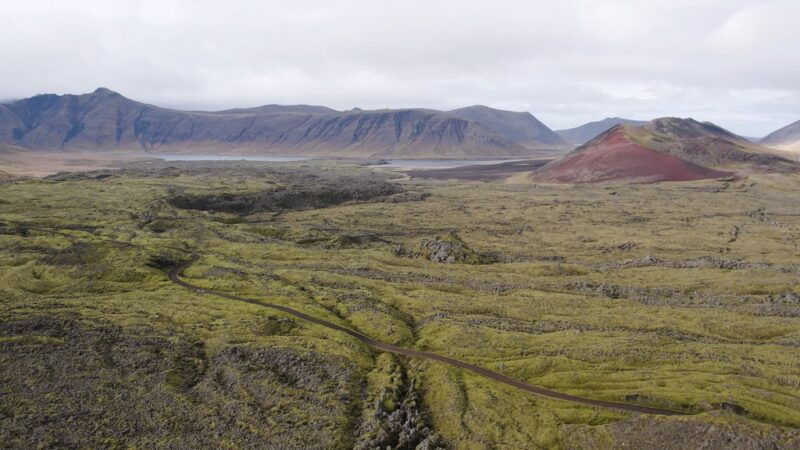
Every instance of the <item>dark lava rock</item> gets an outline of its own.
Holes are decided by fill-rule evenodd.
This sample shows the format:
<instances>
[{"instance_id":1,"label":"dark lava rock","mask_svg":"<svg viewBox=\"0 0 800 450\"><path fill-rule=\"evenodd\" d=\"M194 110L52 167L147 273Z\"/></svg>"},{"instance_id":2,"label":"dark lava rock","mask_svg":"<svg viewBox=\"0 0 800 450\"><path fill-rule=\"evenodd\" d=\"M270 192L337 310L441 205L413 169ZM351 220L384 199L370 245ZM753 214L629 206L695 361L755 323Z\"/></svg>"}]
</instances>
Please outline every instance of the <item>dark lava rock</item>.
<instances>
[{"instance_id":1,"label":"dark lava rock","mask_svg":"<svg viewBox=\"0 0 800 450\"><path fill-rule=\"evenodd\" d=\"M450 234L438 236L431 240L427 241L422 241L419 246L419 251L412 256L423 258L438 263L455 264L453 263L478 264L490 262L488 258L471 249L455 232L448 233Z\"/></svg>"},{"instance_id":2,"label":"dark lava rock","mask_svg":"<svg viewBox=\"0 0 800 450\"><path fill-rule=\"evenodd\" d=\"M168 203L177 208L246 215L261 212L275 212L285 210L302 210L329 207L352 201L366 201L384 197L403 192L402 187L378 177L364 176L344 176L328 179L302 180L274 190L246 193L229 193L202 195L188 194L174 194L167 198Z\"/></svg>"}]
</instances>

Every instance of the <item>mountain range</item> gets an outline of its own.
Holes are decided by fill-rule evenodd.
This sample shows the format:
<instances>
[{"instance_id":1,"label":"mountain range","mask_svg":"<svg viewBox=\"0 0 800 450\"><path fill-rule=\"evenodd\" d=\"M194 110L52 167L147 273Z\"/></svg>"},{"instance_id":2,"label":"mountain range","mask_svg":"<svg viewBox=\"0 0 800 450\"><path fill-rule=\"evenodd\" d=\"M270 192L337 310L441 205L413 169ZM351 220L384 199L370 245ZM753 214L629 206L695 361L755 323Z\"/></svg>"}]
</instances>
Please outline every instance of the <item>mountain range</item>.
<instances>
[{"instance_id":1,"label":"mountain range","mask_svg":"<svg viewBox=\"0 0 800 450\"><path fill-rule=\"evenodd\" d=\"M355 157L444 158L498 157L529 158L562 155L572 145L584 142L580 147L542 169L537 175L542 180L593 181L622 178L665 180L718 176L720 171L741 170L787 169L795 164L765 147L800 151L800 121L772 133L757 144L710 123L689 119L663 118L647 122L614 117L555 132L528 112L511 112L480 105L446 111L419 108L339 111L322 106L306 105L273 105L208 112L169 109L134 101L108 89L100 88L91 93L79 95L44 94L0 105L0 147L40 150L168 153L172 152Z\"/></svg>"},{"instance_id":2,"label":"mountain range","mask_svg":"<svg viewBox=\"0 0 800 450\"><path fill-rule=\"evenodd\" d=\"M537 181L574 183L597 182L634 182L684 181L724 177L755 171L784 172L798 172L800 164L711 123L679 118L659 118L640 126L620 123L564 156L546 165L532 175Z\"/></svg>"},{"instance_id":3,"label":"mountain range","mask_svg":"<svg viewBox=\"0 0 800 450\"><path fill-rule=\"evenodd\" d=\"M40 150L114 150L160 152L215 152L362 157L529 157L542 155L543 150L566 146L560 137L529 113L518 113L477 106L447 112L424 109L402 109L338 111L320 106L301 105L287 106L275 105L210 112L174 110L137 102L105 88L100 88L90 94L76 95L39 95L0 106L0 144Z\"/></svg>"}]
</instances>

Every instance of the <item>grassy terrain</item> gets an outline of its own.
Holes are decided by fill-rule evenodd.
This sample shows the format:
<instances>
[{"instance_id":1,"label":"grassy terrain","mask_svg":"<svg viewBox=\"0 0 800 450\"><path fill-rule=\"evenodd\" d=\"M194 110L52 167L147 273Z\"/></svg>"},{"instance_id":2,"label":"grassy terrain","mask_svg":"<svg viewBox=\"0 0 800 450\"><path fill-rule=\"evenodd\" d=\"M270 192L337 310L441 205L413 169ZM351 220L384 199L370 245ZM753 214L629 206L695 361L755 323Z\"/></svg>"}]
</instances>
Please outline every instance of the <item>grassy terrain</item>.
<instances>
[{"instance_id":1,"label":"grassy terrain","mask_svg":"<svg viewBox=\"0 0 800 450\"><path fill-rule=\"evenodd\" d=\"M144 163L102 176L67 176L0 184L0 440L10 447L55 446L147 446L315 448L579 448L588 447L685 448L696 444L791 448L800 444L800 202L798 178L763 175L741 180L629 186L585 186L397 181L398 190L386 175L346 164L307 162L268 166L257 164ZM160 267L182 257L167 246L191 248L203 256L184 273L193 284L290 307L347 326L385 342L447 355L549 388L585 397L669 408L692 415L673 418L649 418L540 398L450 366L376 353L348 336L262 308L191 293L170 283ZM419 243L455 235L476 264L432 262Z\"/></svg>"}]
</instances>

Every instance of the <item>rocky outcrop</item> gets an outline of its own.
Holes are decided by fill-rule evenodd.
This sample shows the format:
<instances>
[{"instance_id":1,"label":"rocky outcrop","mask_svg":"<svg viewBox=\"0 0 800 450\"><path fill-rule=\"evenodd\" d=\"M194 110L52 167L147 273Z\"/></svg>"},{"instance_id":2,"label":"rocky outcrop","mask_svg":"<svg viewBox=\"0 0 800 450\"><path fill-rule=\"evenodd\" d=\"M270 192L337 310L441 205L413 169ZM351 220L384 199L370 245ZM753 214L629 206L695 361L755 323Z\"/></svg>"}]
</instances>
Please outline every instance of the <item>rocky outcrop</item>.
<instances>
[{"instance_id":1,"label":"rocky outcrop","mask_svg":"<svg viewBox=\"0 0 800 450\"><path fill-rule=\"evenodd\" d=\"M421 402L419 393L416 387L416 380L408 375L406 371L401 365L397 365L391 375L388 385L383 387L373 400L370 408L371 414L362 423L358 431L359 436L354 448L358 450L384 449L391 450L401 450L410 449L423 450L446 449L441 437L428 425L427 415L421 409Z\"/></svg>"},{"instance_id":2,"label":"rocky outcrop","mask_svg":"<svg viewBox=\"0 0 800 450\"><path fill-rule=\"evenodd\" d=\"M494 262L494 258L490 255L483 255L470 248L454 231L447 234L438 236L430 240L422 241L419 245L417 250L411 251L400 245L393 248L393 252L395 256L403 257L403 256L426 259L436 263L453 264L457 263L466 264L481 264Z\"/></svg>"}]
</instances>

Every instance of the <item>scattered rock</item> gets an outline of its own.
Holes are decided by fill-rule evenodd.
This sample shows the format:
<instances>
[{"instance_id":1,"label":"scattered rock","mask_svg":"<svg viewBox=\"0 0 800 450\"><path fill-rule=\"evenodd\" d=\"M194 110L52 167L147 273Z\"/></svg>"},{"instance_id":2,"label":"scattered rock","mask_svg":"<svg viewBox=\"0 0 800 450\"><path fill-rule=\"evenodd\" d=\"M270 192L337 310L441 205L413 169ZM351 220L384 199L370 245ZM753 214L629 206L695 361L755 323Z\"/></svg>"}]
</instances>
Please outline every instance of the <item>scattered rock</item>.
<instances>
[{"instance_id":1,"label":"scattered rock","mask_svg":"<svg viewBox=\"0 0 800 450\"><path fill-rule=\"evenodd\" d=\"M624 242L624 243L617 245L606 246L601 248L601 252L605 253L622 252L631 250L637 246L637 244L633 242Z\"/></svg>"},{"instance_id":2,"label":"scattered rock","mask_svg":"<svg viewBox=\"0 0 800 450\"><path fill-rule=\"evenodd\" d=\"M792 305L800 304L800 296L796 293L791 291L787 291L779 294L768 294L768 300L770 303L787 304L794 304Z\"/></svg>"},{"instance_id":3,"label":"scattered rock","mask_svg":"<svg viewBox=\"0 0 800 450\"><path fill-rule=\"evenodd\" d=\"M657 449L661 450L695 448L712 449L795 449L800 445L800 434L795 430L783 430L776 427L770 428L741 419L728 423L711 423L690 418L658 418L643 416L635 416L627 420L595 428L589 427L568 435L563 444L564 449L606 448Z\"/></svg>"},{"instance_id":4,"label":"scattered rock","mask_svg":"<svg viewBox=\"0 0 800 450\"><path fill-rule=\"evenodd\" d=\"M724 410L733 413L737 415L745 415L750 414L748 410L741 406L732 402L724 402L711 405L715 408Z\"/></svg>"}]
</instances>

